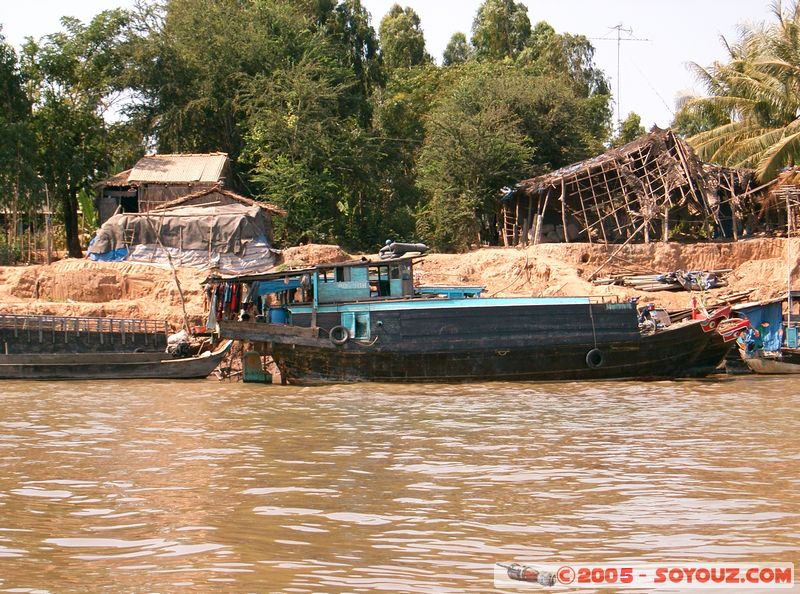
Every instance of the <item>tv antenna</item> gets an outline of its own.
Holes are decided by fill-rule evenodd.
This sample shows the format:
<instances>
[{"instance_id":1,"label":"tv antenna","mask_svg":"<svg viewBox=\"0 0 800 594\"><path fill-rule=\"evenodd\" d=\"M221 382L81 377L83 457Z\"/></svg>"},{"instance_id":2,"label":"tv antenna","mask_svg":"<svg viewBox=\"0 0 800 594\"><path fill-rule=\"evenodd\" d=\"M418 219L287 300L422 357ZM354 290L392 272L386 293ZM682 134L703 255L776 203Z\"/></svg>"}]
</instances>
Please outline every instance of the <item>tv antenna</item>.
<instances>
[{"instance_id":1,"label":"tv antenna","mask_svg":"<svg viewBox=\"0 0 800 594\"><path fill-rule=\"evenodd\" d=\"M631 27L626 27L621 23L609 28L610 32L616 31L616 35L611 37L607 36L605 37L591 38L598 40L617 41L617 72L616 81L617 91L616 95L617 113L617 129L621 129L621 112L620 89L620 67L621 41L632 41L649 42L651 39L633 37L633 31ZM624 32L627 36L623 37Z\"/></svg>"}]
</instances>

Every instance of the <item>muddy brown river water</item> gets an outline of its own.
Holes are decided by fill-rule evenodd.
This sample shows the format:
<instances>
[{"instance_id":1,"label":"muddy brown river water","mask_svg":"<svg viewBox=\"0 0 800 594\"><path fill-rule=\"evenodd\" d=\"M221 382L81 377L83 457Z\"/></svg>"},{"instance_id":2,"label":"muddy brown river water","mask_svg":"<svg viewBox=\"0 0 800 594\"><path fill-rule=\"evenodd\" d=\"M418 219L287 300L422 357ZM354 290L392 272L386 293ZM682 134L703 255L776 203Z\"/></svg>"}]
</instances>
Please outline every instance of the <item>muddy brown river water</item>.
<instances>
[{"instance_id":1,"label":"muddy brown river water","mask_svg":"<svg viewBox=\"0 0 800 594\"><path fill-rule=\"evenodd\" d=\"M800 568L800 379L743 377L702 381L388 386L375 384L303 389L215 382L7 382L0 384L0 592L492 592L495 562L586 563L684 561L793 562Z\"/></svg>"}]
</instances>

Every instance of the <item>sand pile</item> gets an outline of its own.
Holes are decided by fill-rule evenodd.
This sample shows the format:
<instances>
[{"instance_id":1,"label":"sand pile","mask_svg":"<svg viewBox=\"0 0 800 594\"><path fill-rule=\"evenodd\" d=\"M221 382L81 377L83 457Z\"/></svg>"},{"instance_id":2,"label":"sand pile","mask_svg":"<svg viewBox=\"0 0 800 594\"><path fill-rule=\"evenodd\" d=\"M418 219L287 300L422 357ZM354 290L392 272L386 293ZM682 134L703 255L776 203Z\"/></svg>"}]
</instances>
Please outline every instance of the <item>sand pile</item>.
<instances>
[{"instance_id":1,"label":"sand pile","mask_svg":"<svg viewBox=\"0 0 800 594\"><path fill-rule=\"evenodd\" d=\"M48 265L0 268L0 309L1 313L159 319L166 319L177 322L182 318L180 295L171 270L141 264L92 262L88 260L68 259ZM206 272L193 269L180 269L177 274L189 313L201 317L204 307L200 282L207 276Z\"/></svg>"},{"instance_id":2,"label":"sand pile","mask_svg":"<svg viewBox=\"0 0 800 594\"><path fill-rule=\"evenodd\" d=\"M729 292L754 289L753 299L767 299L785 291L787 252L788 245L795 263L800 252L800 241L770 238L721 243L691 244L662 243L630 245L625 247L581 244L544 244L523 249L501 248L488 248L462 255L431 255L415 268L424 284L469 284L486 286L488 295L509 296L544 296L585 295L629 297L638 296L644 301L668 308L685 308L691 302L691 296L685 292L642 292L619 286L596 286L589 282L590 276L599 269L598 277L626 273L662 273L680 270L711 270L734 269L727 279L730 286L707 291L710 299ZM618 252L611 261L606 263L613 252Z\"/></svg>"}]
</instances>

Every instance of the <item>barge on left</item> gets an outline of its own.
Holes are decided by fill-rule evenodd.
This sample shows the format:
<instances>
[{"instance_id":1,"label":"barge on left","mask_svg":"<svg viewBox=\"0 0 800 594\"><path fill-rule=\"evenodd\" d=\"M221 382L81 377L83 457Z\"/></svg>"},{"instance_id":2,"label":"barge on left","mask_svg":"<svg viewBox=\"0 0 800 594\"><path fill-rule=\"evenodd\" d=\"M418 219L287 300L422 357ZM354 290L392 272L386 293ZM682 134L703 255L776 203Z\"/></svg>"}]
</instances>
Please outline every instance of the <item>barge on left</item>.
<instances>
[{"instance_id":1,"label":"barge on left","mask_svg":"<svg viewBox=\"0 0 800 594\"><path fill-rule=\"evenodd\" d=\"M104 379L192 379L205 378L213 372L230 350L233 341L223 341L211 349L203 349L196 354L182 353L173 355L163 350L169 328L155 322L142 320L116 320L43 316L18 316L0 315L0 331L3 341L3 350L0 356L0 379L48 380L61 379L85 380Z\"/></svg>"}]
</instances>

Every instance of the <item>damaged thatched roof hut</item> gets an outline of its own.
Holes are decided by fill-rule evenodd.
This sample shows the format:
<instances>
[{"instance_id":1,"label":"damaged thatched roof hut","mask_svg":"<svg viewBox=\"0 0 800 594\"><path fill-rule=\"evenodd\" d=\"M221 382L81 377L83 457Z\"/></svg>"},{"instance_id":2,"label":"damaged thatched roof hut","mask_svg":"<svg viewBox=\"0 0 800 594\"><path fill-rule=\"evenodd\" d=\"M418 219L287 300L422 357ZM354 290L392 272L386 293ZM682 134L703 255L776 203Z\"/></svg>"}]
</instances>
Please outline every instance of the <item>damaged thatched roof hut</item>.
<instances>
[{"instance_id":1,"label":"damaged thatched roof hut","mask_svg":"<svg viewBox=\"0 0 800 594\"><path fill-rule=\"evenodd\" d=\"M752 190L755 185L753 171L727 168L701 162L688 144L670 130L654 128L651 132L632 142L598 156L519 183L502 198L501 205L501 236L505 245L564 241L615 243L630 241L666 240L680 234L695 238L718 236L737 238L742 229L742 221L752 213Z\"/></svg>"},{"instance_id":2,"label":"damaged thatched roof hut","mask_svg":"<svg viewBox=\"0 0 800 594\"><path fill-rule=\"evenodd\" d=\"M800 227L800 167L792 167L783 171L773 180L767 184L768 190L761 204L759 215L767 227L781 232L786 231L794 236ZM791 213L791 221L787 221L789 213Z\"/></svg>"}]
</instances>

